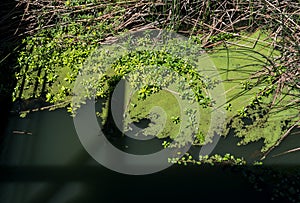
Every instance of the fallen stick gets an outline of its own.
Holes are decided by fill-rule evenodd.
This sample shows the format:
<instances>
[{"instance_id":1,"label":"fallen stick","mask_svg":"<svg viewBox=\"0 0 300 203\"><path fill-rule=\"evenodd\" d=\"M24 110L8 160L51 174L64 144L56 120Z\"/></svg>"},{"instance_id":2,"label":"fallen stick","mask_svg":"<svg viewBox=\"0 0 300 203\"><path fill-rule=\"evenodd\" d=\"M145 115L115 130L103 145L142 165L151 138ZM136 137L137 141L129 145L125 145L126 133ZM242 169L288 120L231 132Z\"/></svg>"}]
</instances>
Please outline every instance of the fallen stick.
<instances>
[{"instance_id":1,"label":"fallen stick","mask_svg":"<svg viewBox=\"0 0 300 203\"><path fill-rule=\"evenodd\" d=\"M32 135L32 133L31 132L21 131L13 131L14 134L21 134Z\"/></svg>"},{"instance_id":2,"label":"fallen stick","mask_svg":"<svg viewBox=\"0 0 300 203\"><path fill-rule=\"evenodd\" d=\"M287 154L292 152L299 151L300 149L300 147L297 147L299 148L295 148L284 152L271 156L274 157L275 157Z\"/></svg>"}]
</instances>

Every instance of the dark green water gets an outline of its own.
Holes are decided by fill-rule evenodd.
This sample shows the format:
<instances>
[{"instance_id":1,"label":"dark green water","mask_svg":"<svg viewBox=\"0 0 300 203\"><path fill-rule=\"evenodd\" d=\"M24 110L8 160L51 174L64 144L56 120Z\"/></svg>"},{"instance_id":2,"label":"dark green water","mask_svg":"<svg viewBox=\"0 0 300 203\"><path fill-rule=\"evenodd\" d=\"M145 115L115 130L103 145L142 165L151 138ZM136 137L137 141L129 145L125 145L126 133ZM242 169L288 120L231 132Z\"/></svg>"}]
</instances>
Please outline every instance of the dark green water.
<instances>
[{"instance_id":1,"label":"dark green water","mask_svg":"<svg viewBox=\"0 0 300 203\"><path fill-rule=\"evenodd\" d=\"M268 202L271 194L263 192L257 192L245 177L238 171L219 167L197 166L190 166L184 167L176 165L157 173L143 176L133 176L120 174L105 168L92 159L82 146L76 133L72 119L64 108L50 112L45 111L28 114L26 118L20 118L11 114L6 131L6 136L1 148L1 178L0 197L1 203L11 202L15 203L23 202L114 202L140 200L172 199L176 200L178 196L182 198L209 201L253 202L262 200ZM272 158L272 156L292 148L299 147L300 139L300 134L292 134L286 138L282 144L271 153L265 161L265 165L287 168L300 166L300 151ZM238 140L234 136L220 139L212 154L217 153L221 154L230 153L238 157L245 157L249 163L260 158L259 151L263 143L254 143L240 147L235 146ZM156 139L146 144L141 143L123 140L118 142L119 146L128 145L123 149L128 152L141 151L148 153L161 148L161 141ZM15 131L25 131L33 135L12 133ZM191 152L197 154L197 149L192 147Z\"/></svg>"}]
</instances>

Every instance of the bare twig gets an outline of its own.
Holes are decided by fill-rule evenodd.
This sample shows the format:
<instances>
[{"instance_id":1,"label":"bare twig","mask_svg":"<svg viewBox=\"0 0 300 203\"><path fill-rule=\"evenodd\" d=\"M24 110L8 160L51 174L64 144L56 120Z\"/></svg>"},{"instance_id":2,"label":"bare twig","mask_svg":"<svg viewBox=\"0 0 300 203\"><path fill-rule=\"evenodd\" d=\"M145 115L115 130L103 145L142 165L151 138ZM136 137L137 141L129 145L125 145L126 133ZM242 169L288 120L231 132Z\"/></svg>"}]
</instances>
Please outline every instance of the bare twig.
<instances>
[{"instance_id":1,"label":"bare twig","mask_svg":"<svg viewBox=\"0 0 300 203\"><path fill-rule=\"evenodd\" d=\"M263 158L262 156L261 160L264 160L269 153L285 139L283 138L286 138L291 131L292 130L299 125L300 121L299 119L298 121L294 123L295 124L291 126L281 137L272 147L270 147L268 151L264 153Z\"/></svg>"}]
</instances>

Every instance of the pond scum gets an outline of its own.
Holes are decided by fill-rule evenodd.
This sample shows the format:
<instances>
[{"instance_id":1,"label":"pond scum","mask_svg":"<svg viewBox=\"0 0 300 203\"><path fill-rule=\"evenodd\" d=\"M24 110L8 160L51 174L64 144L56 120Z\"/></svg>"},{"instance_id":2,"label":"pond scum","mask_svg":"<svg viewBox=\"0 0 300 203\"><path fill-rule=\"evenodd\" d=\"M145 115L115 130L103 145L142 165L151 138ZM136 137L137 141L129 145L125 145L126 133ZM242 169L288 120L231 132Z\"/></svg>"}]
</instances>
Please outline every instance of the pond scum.
<instances>
[{"instance_id":1,"label":"pond scum","mask_svg":"<svg viewBox=\"0 0 300 203\"><path fill-rule=\"evenodd\" d=\"M300 24L300 6L298 1L288 0L279 1L275 0L254 1L250 0L228 0L222 1L212 0L190 1L186 0L178 1L173 0L151 1L111 1L86 0L50 1L46 0L34 1L19 1L18 8L26 7L22 16L22 20L16 33L23 39L21 48L17 49L18 60L15 72L16 84L13 91L13 100L21 117L25 117L27 113L37 110L62 108L67 107L71 112L70 105L73 86L78 73L86 58L100 45L114 42L118 34L147 29L168 29L188 37L203 48L209 55L215 64L222 78L226 92L227 102L222 108L227 109L228 117L225 137L232 129L235 135L241 139L238 145L243 145L260 140L263 142L261 161L288 136L290 132L299 128L300 48ZM170 116L170 125L176 126L180 120L175 114ZM210 159L206 158L201 160L212 160L223 161L223 157L215 156ZM133 110L132 115L144 110L138 106ZM229 156L229 162L244 163L241 159L235 160ZM29 104L38 100L38 106ZM139 119L146 117L145 113L140 115ZM200 135L197 144L202 143ZM172 129L165 133L172 133Z\"/></svg>"}]
</instances>

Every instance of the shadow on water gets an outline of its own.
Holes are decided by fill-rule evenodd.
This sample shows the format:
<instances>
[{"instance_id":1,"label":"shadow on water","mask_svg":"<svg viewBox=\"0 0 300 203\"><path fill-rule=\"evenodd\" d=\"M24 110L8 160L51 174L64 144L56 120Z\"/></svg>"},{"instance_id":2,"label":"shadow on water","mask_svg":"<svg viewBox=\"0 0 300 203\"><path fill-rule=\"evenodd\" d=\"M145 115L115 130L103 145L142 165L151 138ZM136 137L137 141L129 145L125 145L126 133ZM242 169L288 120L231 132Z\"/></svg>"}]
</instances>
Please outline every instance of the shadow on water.
<instances>
[{"instance_id":1,"label":"shadow on water","mask_svg":"<svg viewBox=\"0 0 300 203\"><path fill-rule=\"evenodd\" d=\"M102 131L106 137L111 143L113 145L119 149L125 152L138 155L145 155L150 153L154 153L162 149L162 140L153 138L146 140L137 140L134 136L138 134L141 130L147 128L152 121L149 119L143 119L138 122L134 122L129 125L130 129L125 134L119 129L115 123L110 106L109 104L108 109L108 115L105 123L103 124ZM101 109L104 102L98 101L96 105L96 109L98 109L102 113ZM99 117L98 123L102 123L102 121ZM133 137L127 136L126 134L132 135Z\"/></svg>"},{"instance_id":2,"label":"shadow on water","mask_svg":"<svg viewBox=\"0 0 300 203\"><path fill-rule=\"evenodd\" d=\"M4 135L4 130L8 123L7 119L12 105L12 95L13 89L15 85L15 75L17 60L17 51L20 46L22 38L18 36L19 34L18 29L20 25L21 18L24 11L24 7L22 6L16 7L19 1L3 0L1 1L0 18L0 114L2 118L0 124L0 144L2 140Z\"/></svg>"}]
</instances>

